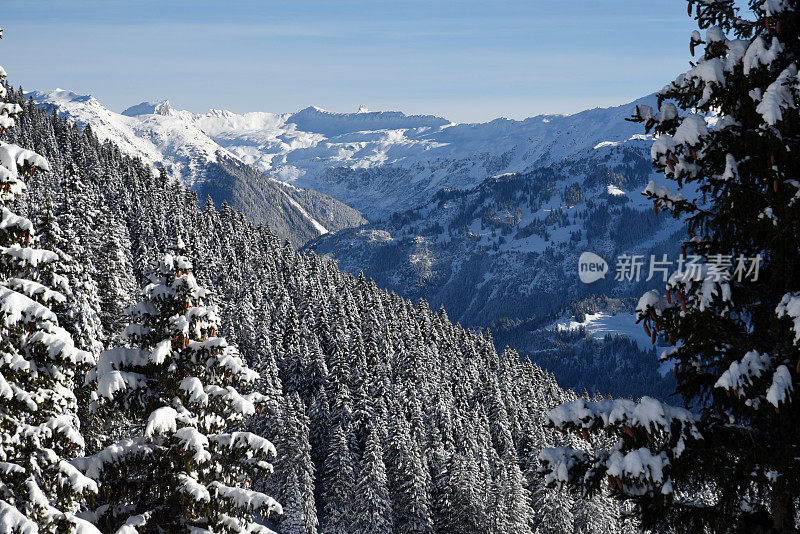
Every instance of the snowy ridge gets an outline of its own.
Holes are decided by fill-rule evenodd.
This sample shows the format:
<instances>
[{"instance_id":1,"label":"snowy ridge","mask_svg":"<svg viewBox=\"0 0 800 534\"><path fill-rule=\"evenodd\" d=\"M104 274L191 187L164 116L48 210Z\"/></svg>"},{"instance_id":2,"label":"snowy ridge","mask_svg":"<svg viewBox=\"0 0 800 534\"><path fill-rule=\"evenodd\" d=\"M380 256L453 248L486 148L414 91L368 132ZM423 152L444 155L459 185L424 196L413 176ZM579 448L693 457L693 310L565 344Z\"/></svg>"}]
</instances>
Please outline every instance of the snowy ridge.
<instances>
[{"instance_id":1,"label":"snowy ridge","mask_svg":"<svg viewBox=\"0 0 800 534\"><path fill-rule=\"evenodd\" d=\"M107 109L91 95L78 95L70 91L58 89L49 93L33 92L28 95L38 104L55 109L80 125L90 125L98 139L114 141L125 153L139 157L151 165L161 162L173 176L180 176L187 185L192 186L201 175L205 165L210 162L216 162L220 155L235 157L205 135L200 129L189 123L179 114L171 112L168 102L155 104L143 103L128 109L126 113L138 113L134 116L118 114ZM143 114L149 109L151 113Z\"/></svg>"},{"instance_id":2,"label":"snowy ridge","mask_svg":"<svg viewBox=\"0 0 800 534\"><path fill-rule=\"evenodd\" d=\"M127 152L151 162L163 162L168 169L191 186L202 174L203 162L214 161L223 153L267 173L273 179L322 192L364 213L369 219L382 218L424 203L442 188L474 188L490 175L520 172L580 157L591 157L594 151L648 142L638 125L623 120L632 115L636 104L653 103L653 95L619 107L593 109L572 115L542 115L519 121L501 118L483 124L454 124L446 119L430 115L409 115L395 111L366 111L363 107L355 113L335 113L311 106L293 114L258 112L238 114L216 108L200 115L172 108L168 101L140 103L117 115L103 107L95 98L60 90L49 93L30 93L38 104L54 106L81 124L90 124L100 139L111 139Z\"/></svg>"},{"instance_id":3,"label":"snowy ridge","mask_svg":"<svg viewBox=\"0 0 800 534\"><path fill-rule=\"evenodd\" d=\"M79 95L70 91L58 89L48 93L35 91L28 94L36 103L48 109L57 108L59 113L68 116L73 121L81 125L90 124L95 134L102 140L110 140L116 143L124 152L141 158L145 161L152 164L163 159L157 147L145 139L140 139L133 127L134 122L105 108L92 95Z\"/></svg>"},{"instance_id":4,"label":"snowy ridge","mask_svg":"<svg viewBox=\"0 0 800 534\"><path fill-rule=\"evenodd\" d=\"M218 205L224 200L241 209L256 223L268 223L282 239L288 239L297 245L328 231L361 224L366 221L356 211L321 194L286 190L283 184L266 178L260 171L269 168L272 155L264 152L280 153L313 145L323 137L317 134L289 133L280 128L288 116L265 113L234 114L223 110L213 110L201 115L174 109L167 100L155 102L143 102L127 109L121 115L108 110L93 97L59 89L48 93L34 92L27 94L41 107L53 110L82 126L90 125L98 139L112 141L125 153L138 157L153 167L162 166L169 174L197 191L201 201L209 194ZM258 147L270 147L259 152Z\"/></svg>"},{"instance_id":5,"label":"snowy ridge","mask_svg":"<svg viewBox=\"0 0 800 534\"><path fill-rule=\"evenodd\" d=\"M353 113L336 113L327 111L312 105L286 118L286 123L295 124L298 130L322 134L331 137L349 132L427 128L439 128L452 124L446 119L429 115L407 115L401 112L394 111L372 112L366 110Z\"/></svg>"}]
</instances>

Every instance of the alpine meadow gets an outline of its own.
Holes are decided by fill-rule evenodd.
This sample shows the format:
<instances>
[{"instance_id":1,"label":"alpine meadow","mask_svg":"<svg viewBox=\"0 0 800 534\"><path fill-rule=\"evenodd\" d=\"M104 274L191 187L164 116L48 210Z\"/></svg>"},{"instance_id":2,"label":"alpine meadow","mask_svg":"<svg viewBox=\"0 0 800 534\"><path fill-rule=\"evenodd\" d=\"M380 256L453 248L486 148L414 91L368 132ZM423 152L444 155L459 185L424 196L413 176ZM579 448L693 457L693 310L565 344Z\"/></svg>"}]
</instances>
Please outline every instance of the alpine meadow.
<instances>
[{"instance_id":1,"label":"alpine meadow","mask_svg":"<svg viewBox=\"0 0 800 534\"><path fill-rule=\"evenodd\" d=\"M400 2L195 3L9 1L0 13L0 108L0 534L783 534L800 532L800 158L800 2L793 0L576 1L558 6L539 0ZM353 112L335 112L312 105L311 98ZM174 99L127 100L168 93ZM256 106L300 111L250 111Z\"/></svg>"}]
</instances>

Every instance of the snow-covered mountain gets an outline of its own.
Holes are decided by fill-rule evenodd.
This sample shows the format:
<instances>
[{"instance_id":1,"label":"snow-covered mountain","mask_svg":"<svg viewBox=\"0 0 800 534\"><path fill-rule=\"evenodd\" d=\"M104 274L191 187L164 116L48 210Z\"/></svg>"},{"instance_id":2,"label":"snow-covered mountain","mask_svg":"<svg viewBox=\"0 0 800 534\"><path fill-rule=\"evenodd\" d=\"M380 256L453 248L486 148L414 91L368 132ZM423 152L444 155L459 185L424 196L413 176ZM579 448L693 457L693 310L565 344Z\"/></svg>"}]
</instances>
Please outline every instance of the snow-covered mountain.
<instances>
[{"instance_id":1,"label":"snow-covered mountain","mask_svg":"<svg viewBox=\"0 0 800 534\"><path fill-rule=\"evenodd\" d=\"M90 125L94 133L102 140L111 140L127 153L141 158L149 164L161 163L173 176L179 176L188 185L193 185L201 174L206 163L217 161L220 155L233 156L218 145L198 129L189 125L167 105L143 103L128 110L151 111L147 114L120 114L110 111L91 95L79 95L70 91L58 89L51 92L33 92L29 95L39 105L56 108L59 113L82 125ZM155 108L159 111L165 108L164 112L154 114Z\"/></svg>"},{"instance_id":2,"label":"snow-covered mountain","mask_svg":"<svg viewBox=\"0 0 800 534\"><path fill-rule=\"evenodd\" d=\"M539 116L520 121L501 119L481 124L456 124L434 116L410 116L395 112L334 113L311 107L290 115L255 113L237 115L226 112L211 112L196 119L201 128L223 147L277 179L325 193L361 211L371 221L426 203L442 188L465 189L476 186L490 175L523 171L592 153L595 147L635 142L643 139L641 126L623 120L632 115L635 102L624 106L591 110L576 114Z\"/></svg>"},{"instance_id":3,"label":"snow-covered mountain","mask_svg":"<svg viewBox=\"0 0 800 534\"><path fill-rule=\"evenodd\" d=\"M94 97L59 89L48 93L34 92L28 94L39 106L57 110L59 114L81 125L90 125L97 138L114 142L124 152L141 158L150 165L162 167L170 174L197 191L201 200L210 195L218 203L224 200L245 211L252 220L258 223L268 223L281 238L289 239L298 246L320 234L362 224L366 222L357 211L323 194L302 189L273 180L223 147L203 131L204 117L173 109L168 102L145 102L129 108L120 114L108 110ZM207 115L212 118L216 113L212 112Z\"/></svg>"},{"instance_id":4,"label":"snow-covered mountain","mask_svg":"<svg viewBox=\"0 0 800 534\"><path fill-rule=\"evenodd\" d=\"M426 203L442 188L466 189L477 186L488 176L512 172L524 173L535 168L592 154L596 147L635 143L643 138L640 126L625 121L632 113L635 102L623 106L590 110L572 115L543 115L519 121L500 118L483 124L454 124L446 119L429 115L409 115L399 112L370 112L363 107L356 113L333 113L312 106L292 114L257 112L238 114L220 109L198 114L174 109L168 101L140 103L119 114L107 110L95 98L58 90L48 93L31 93L35 101L55 107L79 122L90 124L98 136L114 140L125 150L153 162L162 161L169 171L192 186L205 175L203 164L231 156L262 171L274 179L326 194L363 213L371 221Z\"/></svg>"}]
</instances>

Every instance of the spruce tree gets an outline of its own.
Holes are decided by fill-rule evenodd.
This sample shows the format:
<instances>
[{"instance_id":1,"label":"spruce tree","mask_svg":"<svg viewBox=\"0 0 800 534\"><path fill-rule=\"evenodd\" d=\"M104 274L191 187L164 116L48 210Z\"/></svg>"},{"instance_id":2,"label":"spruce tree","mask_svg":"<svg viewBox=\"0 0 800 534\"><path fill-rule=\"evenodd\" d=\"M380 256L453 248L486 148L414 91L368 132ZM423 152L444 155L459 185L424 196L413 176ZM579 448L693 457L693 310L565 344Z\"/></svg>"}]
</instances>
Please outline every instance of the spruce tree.
<instances>
[{"instance_id":1,"label":"spruce tree","mask_svg":"<svg viewBox=\"0 0 800 534\"><path fill-rule=\"evenodd\" d=\"M306 415L303 403L295 393L285 399L284 424L277 444L280 452L280 461L276 468L276 476L281 478L281 491L279 495L283 508L283 515L280 525L281 534L316 534L318 524L314 494L314 466L311 459L311 448L309 440L309 419Z\"/></svg>"},{"instance_id":2,"label":"spruce tree","mask_svg":"<svg viewBox=\"0 0 800 534\"><path fill-rule=\"evenodd\" d=\"M94 262L94 249L92 241L94 230L95 213L89 187L85 185L77 169L72 168L67 179L63 180L51 215L56 219L52 222L49 214L45 214L44 220L48 225L48 232L43 237L49 248L59 255L55 266L59 274L63 276L68 288L67 292L68 300L62 313L58 313L62 326L70 332L78 347L91 353L96 356L103 350L105 338L100 318L101 298L97 282L99 275ZM123 277L125 273L116 271L112 274ZM115 266L108 264L109 271Z\"/></svg>"},{"instance_id":3,"label":"spruce tree","mask_svg":"<svg viewBox=\"0 0 800 534\"><path fill-rule=\"evenodd\" d=\"M136 292L136 284L134 278L128 231L118 216L111 212L107 206L102 206L100 214L100 226L106 230L100 245L99 256L99 265L103 266L99 273L98 289L100 296L100 315L104 331L108 337L114 335L119 336L124 328L124 311L131 302ZM113 339L114 343L120 339Z\"/></svg>"},{"instance_id":4,"label":"spruce tree","mask_svg":"<svg viewBox=\"0 0 800 534\"><path fill-rule=\"evenodd\" d=\"M126 525L143 531L190 532L201 530L234 533L261 531L253 519L280 512L280 505L270 497L250 488L254 480L273 470L266 460L276 452L271 442L253 433L229 430L254 413L264 398L258 393L247 393L259 376L244 364L234 347L217 335L219 324L216 307L204 305L210 293L195 282L190 261L183 255L184 244L179 237L174 254L164 254L144 291L145 299L127 310L133 322L124 331L129 345L102 352L96 369L88 375L96 385L97 408L103 411L126 410L138 432L132 437L110 445L97 454L80 460L77 465L102 483L102 497L94 511L96 523L109 532Z\"/></svg>"},{"instance_id":5,"label":"spruce tree","mask_svg":"<svg viewBox=\"0 0 800 534\"><path fill-rule=\"evenodd\" d=\"M77 401L73 391L79 385L84 371L95 362L90 353L76 349L69 333L60 326L51 305L66 303L66 296L42 283L48 281L41 268L58 260L53 251L35 248L37 238L31 221L11 211L12 203L26 191L26 182L36 170L49 171L51 166L42 156L13 144L0 142L0 530L4 532L31 532L54 533L69 532L96 533L97 529L74 515L86 497L97 492L96 482L80 473L68 460L83 451L84 444L77 415ZM0 66L0 133L13 127L22 109L18 104L6 102L5 72Z\"/></svg>"},{"instance_id":6,"label":"spruce tree","mask_svg":"<svg viewBox=\"0 0 800 534\"><path fill-rule=\"evenodd\" d=\"M350 451L347 437L341 426L337 425L332 431L329 438L328 455L326 459L326 471L323 479L324 493L324 505L325 519L323 532L332 534L347 534L353 531L351 527L352 521L352 512L355 501L355 469L353 456Z\"/></svg>"},{"instance_id":7,"label":"spruce tree","mask_svg":"<svg viewBox=\"0 0 800 534\"><path fill-rule=\"evenodd\" d=\"M686 221L689 234L680 259L702 264L694 273L687 267L672 274L664 292L653 290L643 296L636 310L648 334L672 347L661 356L674 366L678 394L693 411L671 407L647 398L635 402L624 400L575 401L550 411L550 421L560 430L589 438L588 432L602 430L614 438L613 445L593 452L560 447L543 451L541 458L547 481L553 484L567 483L595 494L606 483L617 497L632 502L644 528L655 531L794 532L798 521L797 500L800 483L800 419L798 377L800 370L800 217L798 172L800 145L800 87L798 77L800 18L796 1L750 0L743 14L732 0L688 1L689 10L701 31L692 32L689 49L700 57L658 95L659 110L639 105L634 118L656 135L651 151L654 166L681 189L679 193L652 181L644 191L654 206Z\"/></svg>"},{"instance_id":8,"label":"spruce tree","mask_svg":"<svg viewBox=\"0 0 800 534\"><path fill-rule=\"evenodd\" d=\"M429 534L433 532L433 525L430 513L430 499L423 469L422 458L417 445L411 438L409 425L405 417L394 403L389 422L389 432L386 455L389 484L389 494L391 498L394 526L397 531L412 534Z\"/></svg>"},{"instance_id":9,"label":"spruce tree","mask_svg":"<svg viewBox=\"0 0 800 534\"><path fill-rule=\"evenodd\" d=\"M354 527L352 532L359 534L383 534L389 532L393 529L387 479L379 431L374 425L369 431L364 452L359 467L358 479L355 487L354 500Z\"/></svg>"}]
</instances>

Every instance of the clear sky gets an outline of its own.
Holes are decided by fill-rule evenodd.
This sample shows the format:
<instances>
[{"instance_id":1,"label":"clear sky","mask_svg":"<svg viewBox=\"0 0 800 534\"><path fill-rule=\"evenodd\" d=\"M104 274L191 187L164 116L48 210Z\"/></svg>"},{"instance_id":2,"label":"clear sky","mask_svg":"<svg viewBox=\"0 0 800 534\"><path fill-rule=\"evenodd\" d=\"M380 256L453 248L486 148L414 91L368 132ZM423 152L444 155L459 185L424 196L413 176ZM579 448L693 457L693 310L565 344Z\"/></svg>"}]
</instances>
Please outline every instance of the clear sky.
<instances>
[{"instance_id":1,"label":"clear sky","mask_svg":"<svg viewBox=\"0 0 800 534\"><path fill-rule=\"evenodd\" d=\"M335 111L355 111L361 103L372 109L436 114L460 122L483 121L502 116L518 119L542 113L567 113L593 107L621 104L657 90L689 66L688 39L692 26L683 0L369 0L271 1L69 0L3 0L0 21L6 36L0 43L0 63L8 72L10 81L27 89L50 90L57 87L94 95L115 112L144 100L170 99L174 107L200 112L213 108L246 111L290 112L312 105Z\"/></svg>"}]
</instances>

